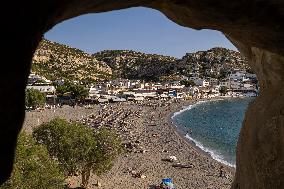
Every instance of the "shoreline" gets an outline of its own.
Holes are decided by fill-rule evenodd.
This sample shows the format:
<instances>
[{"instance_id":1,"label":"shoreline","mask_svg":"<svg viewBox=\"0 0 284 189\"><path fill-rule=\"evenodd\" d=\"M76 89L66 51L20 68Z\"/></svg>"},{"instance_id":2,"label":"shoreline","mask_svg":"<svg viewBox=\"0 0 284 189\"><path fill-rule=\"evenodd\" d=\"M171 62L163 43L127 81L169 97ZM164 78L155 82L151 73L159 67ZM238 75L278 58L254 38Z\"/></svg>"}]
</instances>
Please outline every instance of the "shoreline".
<instances>
[{"instance_id":1,"label":"shoreline","mask_svg":"<svg viewBox=\"0 0 284 189\"><path fill-rule=\"evenodd\" d=\"M235 171L234 169L215 160L209 154L199 149L181 134L176 126L171 123L171 116L185 107L196 103L201 100L192 100L170 101L145 101L142 103L134 103L132 102L108 104L103 110L99 105L94 105L91 110L83 107L67 107L60 108L55 111L47 109L41 112L27 112L23 130L31 132L33 128L44 122L50 121L53 117L60 117L69 120L85 121L89 126L93 125L99 120L98 116L103 116L103 121L102 125L111 122L109 128L116 130L123 140L123 144L128 144L127 153L123 154L116 159L113 167L108 173L98 176L92 174L90 182L90 189L97 189L96 183L99 181L102 189L118 189L122 188L133 189L141 188L150 189L159 184L162 178L173 178L176 188L223 189L229 189L232 182ZM79 176L67 178L67 182L71 184L72 188L79 187L81 178ZM219 170L222 165L227 176L223 178L219 177ZM173 165L180 162L183 165L190 165L190 168L178 168ZM171 156L176 156L178 160L174 162L163 161ZM133 172L143 174L143 178L133 176ZM127 113L128 117L124 118Z\"/></svg>"},{"instance_id":2,"label":"shoreline","mask_svg":"<svg viewBox=\"0 0 284 189\"><path fill-rule=\"evenodd\" d=\"M174 124L173 122L173 118L177 112L178 113L182 111L182 110L186 111L192 109L188 107L191 106L193 106L199 103L200 102L204 102L204 103L212 101L216 101L228 99L229 98L223 98L217 97L219 98L205 99L200 99L188 102L179 107L174 110L172 110L170 114L167 117L167 121L171 126L174 130L176 135L177 135L181 138L189 145L200 154L204 155L222 164L227 167L233 172L235 172L236 168L216 159L212 157L212 155L208 152L205 151L201 148L192 140L188 138L187 139L185 134L186 134L180 127L180 126Z\"/></svg>"}]
</instances>

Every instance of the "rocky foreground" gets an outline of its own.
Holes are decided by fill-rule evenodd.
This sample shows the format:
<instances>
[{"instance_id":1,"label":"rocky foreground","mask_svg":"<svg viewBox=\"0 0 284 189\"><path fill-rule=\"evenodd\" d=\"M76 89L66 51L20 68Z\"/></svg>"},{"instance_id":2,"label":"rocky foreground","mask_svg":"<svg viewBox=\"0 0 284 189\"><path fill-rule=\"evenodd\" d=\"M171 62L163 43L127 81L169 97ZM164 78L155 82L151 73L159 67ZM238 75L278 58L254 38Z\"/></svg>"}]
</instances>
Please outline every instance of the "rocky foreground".
<instances>
[{"instance_id":1,"label":"rocky foreground","mask_svg":"<svg viewBox=\"0 0 284 189\"><path fill-rule=\"evenodd\" d=\"M91 177L90 188L119 189L123 188L128 189L152 188L160 183L161 179L168 177L172 178L176 187L182 189L193 188L204 189L215 188L213 189L229 188L233 178L233 169L223 165L226 177L219 177L220 168L222 164L214 160L191 145L180 135L176 131L175 127L171 125L169 118L171 114L184 106L194 102L190 101L169 102L155 101L149 101L142 104L138 104L129 102L121 104L111 104L104 106L96 105L89 108L79 107L65 107L54 110L46 110L39 112L27 112L24 128L27 132L31 132L32 128L55 117L59 117L71 120L79 120L85 123L91 127L98 127L105 125L114 129L119 133L123 140L127 152L120 156L116 161L111 171L99 177L94 175ZM68 179L72 189L80 186L80 177L73 177ZM170 156L176 156L177 160L172 162L168 161Z\"/></svg>"}]
</instances>

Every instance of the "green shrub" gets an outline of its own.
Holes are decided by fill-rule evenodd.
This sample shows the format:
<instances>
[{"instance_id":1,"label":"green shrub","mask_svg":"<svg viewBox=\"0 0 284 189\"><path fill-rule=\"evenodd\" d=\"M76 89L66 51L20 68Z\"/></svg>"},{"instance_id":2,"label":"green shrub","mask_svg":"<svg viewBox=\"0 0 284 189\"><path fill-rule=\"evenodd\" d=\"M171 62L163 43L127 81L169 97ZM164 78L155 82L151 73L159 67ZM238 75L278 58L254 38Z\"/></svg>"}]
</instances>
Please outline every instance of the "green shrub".
<instances>
[{"instance_id":1,"label":"green shrub","mask_svg":"<svg viewBox=\"0 0 284 189\"><path fill-rule=\"evenodd\" d=\"M13 173L10 179L0 187L0 189L59 189L64 187L64 175L60 170L57 161L53 160L49 155L46 147L42 145L36 144L35 140L31 136L24 133L21 133L18 139L18 143L16 153Z\"/></svg>"},{"instance_id":2,"label":"green shrub","mask_svg":"<svg viewBox=\"0 0 284 189\"><path fill-rule=\"evenodd\" d=\"M193 80L184 80L180 81L181 86L182 85L185 85L185 87L195 86L195 84Z\"/></svg>"},{"instance_id":3,"label":"green shrub","mask_svg":"<svg viewBox=\"0 0 284 189\"><path fill-rule=\"evenodd\" d=\"M30 108L35 109L39 107L43 107L46 101L46 97L45 94L41 93L40 91L36 89L31 88L26 90L25 103L27 107L32 107Z\"/></svg>"},{"instance_id":4,"label":"green shrub","mask_svg":"<svg viewBox=\"0 0 284 189\"><path fill-rule=\"evenodd\" d=\"M64 171L66 175L73 175L77 173L80 173L82 177L82 187L87 187L91 172L92 172L98 175L109 170L112 166L113 161L118 154L121 153L121 142L116 134L106 129L101 129L94 133L92 129L80 123L73 122L71 123L62 119L57 118L49 122L43 124L34 130L33 135L38 142L46 145L49 152L52 156L57 158L63 171Z\"/></svg>"},{"instance_id":5,"label":"green shrub","mask_svg":"<svg viewBox=\"0 0 284 189\"><path fill-rule=\"evenodd\" d=\"M224 95L227 93L228 88L224 86L221 86L219 90L220 93Z\"/></svg>"},{"instance_id":6,"label":"green shrub","mask_svg":"<svg viewBox=\"0 0 284 189\"><path fill-rule=\"evenodd\" d=\"M56 87L56 91L59 96L63 96L64 94L69 93L71 94L72 99L75 99L77 101L84 100L87 96L88 98L89 93L87 89L83 86L81 85L75 84L68 82L67 81L64 85L58 86Z\"/></svg>"}]
</instances>

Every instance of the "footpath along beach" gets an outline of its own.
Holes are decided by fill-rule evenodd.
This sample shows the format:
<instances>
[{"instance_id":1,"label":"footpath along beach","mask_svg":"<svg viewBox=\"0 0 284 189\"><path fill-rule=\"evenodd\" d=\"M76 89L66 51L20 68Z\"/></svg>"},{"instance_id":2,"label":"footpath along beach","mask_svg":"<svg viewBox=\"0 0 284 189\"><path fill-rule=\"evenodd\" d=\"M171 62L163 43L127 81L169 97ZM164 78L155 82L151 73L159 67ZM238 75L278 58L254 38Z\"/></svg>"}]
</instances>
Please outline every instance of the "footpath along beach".
<instances>
[{"instance_id":1,"label":"footpath along beach","mask_svg":"<svg viewBox=\"0 0 284 189\"><path fill-rule=\"evenodd\" d=\"M86 108L77 106L74 108L67 106L53 110L48 109L40 111L27 112L23 130L30 133L33 128L56 117L60 117L69 120L78 120L83 122L92 127L98 127L105 125L117 131L122 138L127 152L123 154L115 161L114 166L108 173L98 176L92 175L90 183L90 188L116 189L145 189L152 188L160 183L162 178L172 178L176 188L181 189L195 188L198 189L221 189L229 188L233 179L234 169L212 159L209 155L197 148L178 132L176 127L172 125L170 117L176 112L188 105L195 103L197 101L186 101L182 100L176 101L166 101L150 100L139 104L134 102L114 103L103 106L101 105L95 105L90 108ZM80 177L72 177L67 180L71 184L71 188L77 188L80 184ZM225 177L219 177L220 169L222 165L225 173ZM172 162L166 161L170 156L174 156L178 159Z\"/></svg>"}]
</instances>

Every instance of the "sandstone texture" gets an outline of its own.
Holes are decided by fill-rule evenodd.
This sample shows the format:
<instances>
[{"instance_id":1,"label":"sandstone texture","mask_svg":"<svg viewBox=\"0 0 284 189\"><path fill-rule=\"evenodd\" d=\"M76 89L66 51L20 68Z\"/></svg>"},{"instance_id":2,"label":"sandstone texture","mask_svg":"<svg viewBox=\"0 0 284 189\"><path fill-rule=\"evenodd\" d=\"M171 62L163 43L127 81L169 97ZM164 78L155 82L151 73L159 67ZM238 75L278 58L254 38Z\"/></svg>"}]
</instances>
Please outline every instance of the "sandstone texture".
<instances>
[{"instance_id":1,"label":"sandstone texture","mask_svg":"<svg viewBox=\"0 0 284 189\"><path fill-rule=\"evenodd\" d=\"M3 9L9 10L9 14L1 10L2 22L2 36L10 40L2 41L4 49L1 53L2 57L6 57L5 68L1 69L0 112L0 147L1 151L0 160L0 183L4 182L10 174L12 167L14 150L16 142L16 137L22 126L24 118L24 92L33 54L44 33L57 24L67 19L88 13L95 13L140 6L156 9L164 13L167 17L180 25L197 29L212 29L221 31L230 39L247 58L250 65L257 74L260 82L261 94L248 109L241 133L238 145L236 177L232 188L250 189L254 188L261 189L267 188L271 189L284 188L284 100L283 95L284 89L283 85L284 67L284 1L278 0L241 0L237 1L219 0L212 1L204 0L96 0L43 0L41 1L9 1L3 4ZM15 51L19 51L15 57Z\"/></svg>"}]
</instances>

